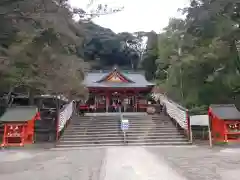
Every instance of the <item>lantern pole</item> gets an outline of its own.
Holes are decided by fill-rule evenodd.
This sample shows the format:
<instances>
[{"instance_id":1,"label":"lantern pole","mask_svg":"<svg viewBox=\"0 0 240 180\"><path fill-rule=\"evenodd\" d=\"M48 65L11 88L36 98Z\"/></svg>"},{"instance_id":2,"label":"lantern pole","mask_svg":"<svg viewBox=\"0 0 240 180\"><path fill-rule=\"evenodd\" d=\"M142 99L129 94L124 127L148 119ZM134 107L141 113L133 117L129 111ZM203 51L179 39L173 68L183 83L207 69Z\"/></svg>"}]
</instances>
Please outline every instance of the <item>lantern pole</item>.
<instances>
[{"instance_id":1,"label":"lantern pole","mask_svg":"<svg viewBox=\"0 0 240 180\"><path fill-rule=\"evenodd\" d=\"M213 144L212 143L212 135L210 125L211 125L210 118L210 112L208 116L209 118L209 119L208 123L209 121L208 126L208 130L209 140L209 144L212 149Z\"/></svg>"},{"instance_id":2,"label":"lantern pole","mask_svg":"<svg viewBox=\"0 0 240 180\"><path fill-rule=\"evenodd\" d=\"M189 131L190 137L190 142L193 143L193 136L191 124L189 129L190 133Z\"/></svg>"}]
</instances>

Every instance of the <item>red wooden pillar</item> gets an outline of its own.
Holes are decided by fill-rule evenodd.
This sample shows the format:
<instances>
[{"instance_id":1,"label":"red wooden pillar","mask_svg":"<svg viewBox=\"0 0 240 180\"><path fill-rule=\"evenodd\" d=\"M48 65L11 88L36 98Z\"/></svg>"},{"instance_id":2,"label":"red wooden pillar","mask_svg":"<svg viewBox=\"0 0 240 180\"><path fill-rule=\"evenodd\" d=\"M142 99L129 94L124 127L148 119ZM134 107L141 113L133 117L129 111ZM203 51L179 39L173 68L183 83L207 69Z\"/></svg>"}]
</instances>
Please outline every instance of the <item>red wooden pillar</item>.
<instances>
[{"instance_id":1,"label":"red wooden pillar","mask_svg":"<svg viewBox=\"0 0 240 180\"><path fill-rule=\"evenodd\" d=\"M126 90L124 90L123 93L122 98L123 112L127 111L126 110L127 103L126 100Z\"/></svg>"},{"instance_id":2,"label":"red wooden pillar","mask_svg":"<svg viewBox=\"0 0 240 180\"><path fill-rule=\"evenodd\" d=\"M228 142L227 129L227 125L224 121L223 123L224 125L223 130L224 128L224 142Z\"/></svg>"},{"instance_id":3,"label":"red wooden pillar","mask_svg":"<svg viewBox=\"0 0 240 180\"><path fill-rule=\"evenodd\" d=\"M94 96L94 113L98 107L97 106L97 92Z\"/></svg>"},{"instance_id":4,"label":"red wooden pillar","mask_svg":"<svg viewBox=\"0 0 240 180\"><path fill-rule=\"evenodd\" d=\"M186 116L187 120L186 118L187 126L187 135L189 140L191 140L191 128L190 119L189 112L190 111L186 110Z\"/></svg>"},{"instance_id":5,"label":"red wooden pillar","mask_svg":"<svg viewBox=\"0 0 240 180\"><path fill-rule=\"evenodd\" d=\"M108 112L109 106L109 92L107 90L105 94L106 104L106 112Z\"/></svg>"},{"instance_id":6,"label":"red wooden pillar","mask_svg":"<svg viewBox=\"0 0 240 180\"><path fill-rule=\"evenodd\" d=\"M135 89L134 92L135 96L134 94L135 104L135 110L137 113L138 109L138 92L139 94L138 90Z\"/></svg>"}]
</instances>

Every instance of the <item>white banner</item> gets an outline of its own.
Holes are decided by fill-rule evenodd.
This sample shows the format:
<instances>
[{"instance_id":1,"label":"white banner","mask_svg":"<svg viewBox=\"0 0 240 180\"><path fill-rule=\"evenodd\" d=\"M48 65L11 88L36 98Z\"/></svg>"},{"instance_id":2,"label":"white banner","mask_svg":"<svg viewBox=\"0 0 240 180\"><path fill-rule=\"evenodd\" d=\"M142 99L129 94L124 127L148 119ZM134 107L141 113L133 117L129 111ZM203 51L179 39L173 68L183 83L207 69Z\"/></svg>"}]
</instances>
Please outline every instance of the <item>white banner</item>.
<instances>
[{"instance_id":1,"label":"white banner","mask_svg":"<svg viewBox=\"0 0 240 180\"><path fill-rule=\"evenodd\" d=\"M188 125L187 118L188 114L187 113L187 109L184 108L178 104L168 99L167 97L160 93L155 93L151 96L156 100L154 101L160 100L160 104L166 107L166 111L170 117L177 121L180 126L184 129L188 130Z\"/></svg>"},{"instance_id":2,"label":"white banner","mask_svg":"<svg viewBox=\"0 0 240 180\"><path fill-rule=\"evenodd\" d=\"M63 111L61 113L60 111L59 117L58 132L60 132L64 127L67 122L71 117L73 112L73 102L70 103L65 106Z\"/></svg>"}]
</instances>

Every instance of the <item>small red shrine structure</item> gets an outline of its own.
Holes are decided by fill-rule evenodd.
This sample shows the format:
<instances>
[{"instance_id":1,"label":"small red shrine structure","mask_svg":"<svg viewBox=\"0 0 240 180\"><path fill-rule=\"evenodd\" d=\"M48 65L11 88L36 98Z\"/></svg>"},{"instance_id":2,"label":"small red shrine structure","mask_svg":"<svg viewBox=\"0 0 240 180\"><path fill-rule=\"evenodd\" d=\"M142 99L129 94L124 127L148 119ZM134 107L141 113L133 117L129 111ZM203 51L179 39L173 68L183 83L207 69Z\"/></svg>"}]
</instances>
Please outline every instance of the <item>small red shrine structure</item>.
<instances>
[{"instance_id":1,"label":"small red shrine structure","mask_svg":"<svg viewBox=\"0 0 240 180\"><path fill-rule=\"evenodd\" d=\"M115 68L111 71L107 71L89 72L86 76L84 81L84 85L88 88L90 95L86 105L79 106L80 108L85 109L91 108L98 112L109 112L113 111L114 107L113 106L115 102L120 102L122 111L134 112L141 111L146 111L147 106L147 102L146 95L151 92L151 91L154 86L154 84L146 80L144 74L139 72L121 71L117 68Z\"/></svg>"},{"instance_id":2,"label":"small red shrine structure","mask_svg":"<svg viewBox=\"0 0 240 180\"><path fill-rule=\"evenodd\" d=\"M34 121L40 118L38 111L36 107L15 107L7 109L7 110L0 119L0 121L4 126L4 133L1 146L3 147L8 146L23 146L26 144L30 144L34 143Z\"/></svg>"},{"instance_id":3,"label":"small red shrine structure","mask_svg":"<svg viewBox=\"0 0 240 180\"><path fill-rule=\"evenodd\" d=\"M225 105L222 104L218 105L211 105L208 112L209 118L209 122L212 133L212 139L214 143L221 143L236 142L240 142L240 112L239 112L234 104L229 104Z\"/></svg>"}]
</instances>

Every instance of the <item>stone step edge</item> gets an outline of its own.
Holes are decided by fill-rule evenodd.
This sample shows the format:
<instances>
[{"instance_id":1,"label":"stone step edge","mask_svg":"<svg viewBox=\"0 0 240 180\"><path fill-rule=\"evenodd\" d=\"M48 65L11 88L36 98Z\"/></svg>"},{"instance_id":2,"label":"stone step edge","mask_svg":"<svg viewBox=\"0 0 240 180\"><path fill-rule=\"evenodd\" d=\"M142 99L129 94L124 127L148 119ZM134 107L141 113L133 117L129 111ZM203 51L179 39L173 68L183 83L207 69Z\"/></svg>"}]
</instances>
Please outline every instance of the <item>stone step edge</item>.
<instances>
[{"instance_id":1,"label":"stone step edge","mask_svg":"<svg viewBox=\"0 0 240 180\"><path fill-rule=\"evenodd\" d=\"M168 144L170 145L165 144L161 145L157 144L155 145L124 145L101 145L93 147L93 146L61 146L57 146L53 148L49 149L52 151L58 151L75 150L80 150L97 149L115 148L117 147L126 148L132 148L141 146L143 148L175 148L198 148L198 146L196 145L188 144L178 145L174 145Z\"/></svg>"},{"instance_id":2,"label":"stone step edge","mask_svg":"<svg viewBox=\"0 0 240 180\"><path fill-rule=\"evenodd\" d=\"M174 131L166 130L161 130L161 131L154 129L156 130L152 129L147 129L143 130L145 129L135 130L130 129L126 131L126 133L133 134L133 133L138 134L144 133L153 134L182 134L183 130L181 130L175 129ZM92 131L88 129L89 130L85 129L87 130L77 131L78 130L69 131L65 130L63 134L63 135L68 134L87 134L85 133L90 134L117 134L121 133L122 135L123 131L119 129L106 131Z\"/></svg>"},{"instance_id":3,"label":"stone step edge","mask_svg":"<svg viewBox=\"0 0 240 180\"><path fill-rule=\"evenodd\" d=\"M111 128L103 127L99 128L95 128L91 127L92 128L83 127L81 128L68 128L64 131L67 132L65 131L83 130L87 130L85 129L92 131L96 131L100 130L109 131L113 129L116 130L120 129L120 127ZM133 127L129 126L129 130L151 130L149 129L153 130L151 129L160 130L175 130L178 128L174 127Z\"/></svg>"},{"instance_id":4,"label":"stone step edge","mask_svg":"<svg viewBox=\"0 0 240 180\"><path fill-rule=\"evenodd\" d=\"M141 135L138 134L134 135L130 134L130 135L127 136L130 137L151 137L149 138L158 137L170 138L177 137L185 137L185 136L181 134L178 134L174 135L176 134L171 135L167 134L158 135L152 134L148 135L150 134L143 135L145 134ZM95 136L87 135L63 135L62 138L73 138L71 137L80 138L92 138ZM102 138L116 138L121 137L124 135L122 134L109 134L107 135L103 135L97 136L95 137Z\"/></svg>"},{"instance_id":5,"label":"stone step edge","mask_svg":"<svg viewBox=\"0 0 240 180\"><path fill-rule=\"evenodd\" d=\"M196 148L196 145L193 145L189 142L185 142L175 143L169 142L165 143L161 142L162 143L132 143L128 144L120 143L122 144L117 143L111 144L60 144L56 145L57 149L59 147L87 147L85 146L93 147L106 146L104 147L109 146L107 147L112 146L127 146L125 147L130 146L163 146L167 145L172 147L175 146L195 146Z\"/></svg>"},{"instance_id":6,"label":"stone step edge","mask_svg":"<svg viewBox=\"0 0 240 180\"><path fill-rule=\"evenodd\" d=\"M123 135L123 132L113 133L93 133L83 132L81 133L68 133L62 134L62 137L68 136L85 137L89 136L92 137L90 136L104 137L121 136ZM149 132L138 133L134 133L128 132L127 135L130 136L144 136L155 137L162 136L166 137L166 136L170 137L177 136L185 136L184 134L177 132L167 133L157 132L153 133Z\"/></svg>"},{"instance_id":7,"label":"stone step edge","mask_svg":"<svg viewBox=\"0 0 240 180\"><path fill-rule=\"evenodd\" d=\"M119 121L107 122L95 122L91 121L89 122L85 121L87 122L72 122L69 124L74 125L83 125L96 124L103 125L107 124L112 125L120 123ZM154 124L167 123L171 123L172 125L172 122L170 121L149 121L147 122L143 121L145 122L133 121L129 121L129 123L134 124Z\"/></svg>"},{"instance_id":8,"label":"stone step edge","mask_svg":"<svg viewBox=\"0 0 240 180\"><path fill-rule=\"evenodd\" d=\"M73 125L75 124L70 124L69 127L77 127L75 128L84 127L93 127L91 126L106 127L104 126L110 127L119 126L120 124L121 123L109 124L99 124L93 123L91 124L81 124ZM169 125L174 126L174 124L170 123L149 123L143 124L135 123L137 124L133 123L129 123L129 125L134 126L164 126Z\"/></svg>"},{"instance_id":9,"label":"stone step edge","mask_svg":"<svg viewBox=\"0 0 240 180\"><path fill-rule=\"evenodd\" d=\"M94 141L90 141L84 140L86 141L81 140L75 141L68 141L70 140L62 141L60 139L59 143L62 144L100 144L117 143L123 143L123 139L118 139L114 140L104 140ZM169 140L161 139L152 140L152 139L149 140L145 139L135 140L131 140L127 139L127 142L130 143L180 143L184 142L183 143L187 142L188 144L188 140L186 139Z\"/></svg>"},{"instance_id":10,"label":"stone step edge","mask_svg":"<svg viewBox=\"0 0 240 180\"><path fill-rule=\"evenodd\" d=\"M151 130L150 129L140 130L133 130L129 129L128 131L125 131L129 134L141 134L145 133L152 134L156 133L157 135L157 133L168 134L183 134L183 131L179 130L181 131L175 130L156 130L151 132ZM74 130L76 131L66 131L61 135L68 135L77 134L75 135L84 134L121 134L124 133L120 130L102 131L93 131L85 130L87 131L82 130L84 131L80 131Z\"/></svg>"},{"instance_id":11,"label":"stone step edge","mask_svg":"<svg viewBox=\"0 0 240 180\"><path fill-rule=\"evenodd\" d=\"M107 140L122 140L123 138L123 136L119 137L109 137L105 136L107 137L99 137L101 138L97 137L96 138L90 137L75 137L77 138L69 137L64 137L60 138L60 141L65 140L63 141L71 140L69 141L74 140L97 140L99 141L104 140L102 141ZM143 137L138 137L130 136L132 137L127 137L127 139L132 140L143 140L141 139L148 140L160 140L164 139L164 140L168 139L172 140L172 139L176 140L181 139L179 140L186 139L186 137L159 137L160 136L152 137L147 137L149 136Z\"/></svg>"}]
</instances>

